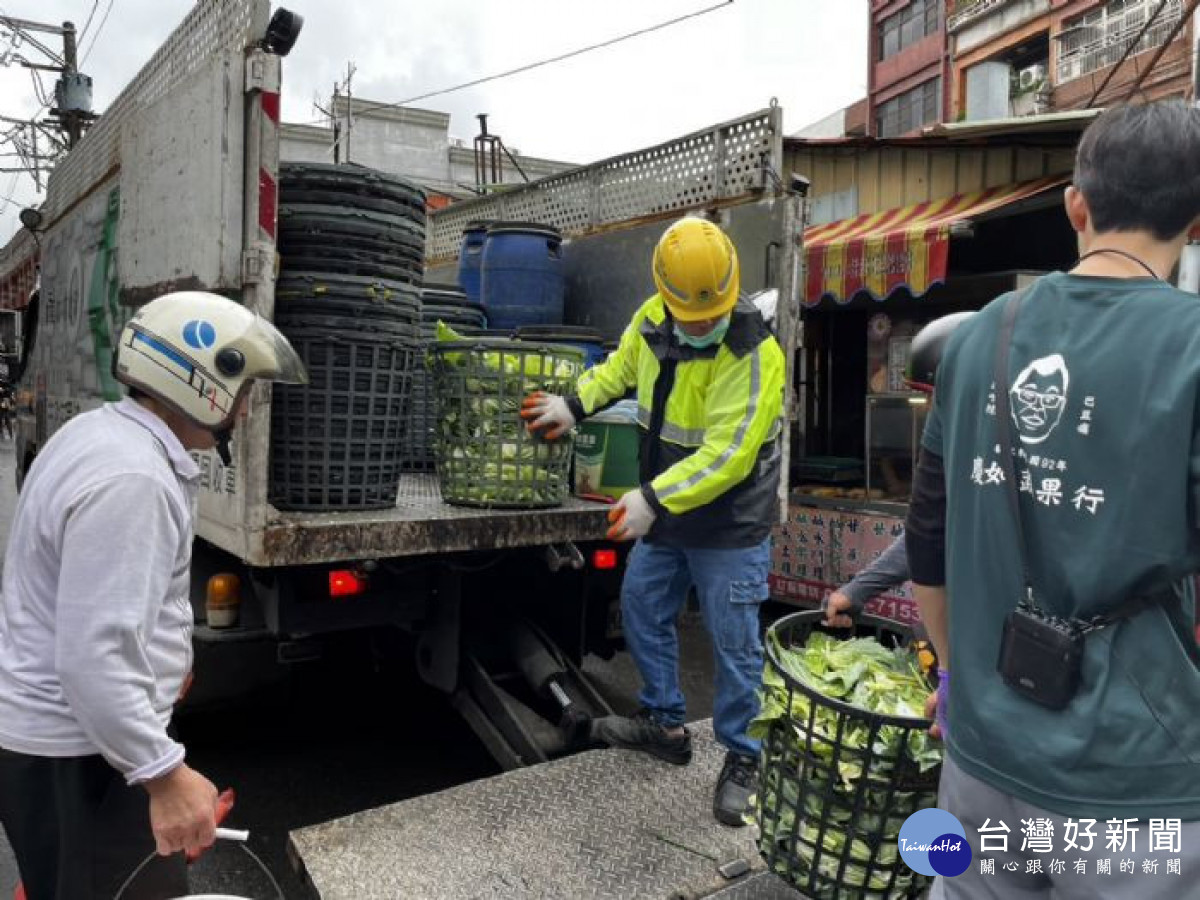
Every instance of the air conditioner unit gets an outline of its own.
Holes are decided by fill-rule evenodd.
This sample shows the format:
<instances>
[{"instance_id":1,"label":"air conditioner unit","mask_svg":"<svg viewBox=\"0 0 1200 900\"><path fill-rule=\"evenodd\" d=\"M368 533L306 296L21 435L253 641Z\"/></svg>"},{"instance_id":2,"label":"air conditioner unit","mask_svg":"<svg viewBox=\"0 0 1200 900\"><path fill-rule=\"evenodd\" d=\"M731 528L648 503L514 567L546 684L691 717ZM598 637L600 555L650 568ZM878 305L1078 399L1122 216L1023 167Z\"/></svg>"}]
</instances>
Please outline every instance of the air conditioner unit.
<instances>
[{"instance_id":1,"label":"air conditioner unit","mask_svg":"<svg viewBox=\"0 0 1200 900\"><path fill-rule=\"evenodd\" d=\"M1020 89L1025 90L1035 87L1046 80L1047 72L1047 68L1045 64L1039 63L1020 69L1018 81Z\"/></svg>"}]
</instances>

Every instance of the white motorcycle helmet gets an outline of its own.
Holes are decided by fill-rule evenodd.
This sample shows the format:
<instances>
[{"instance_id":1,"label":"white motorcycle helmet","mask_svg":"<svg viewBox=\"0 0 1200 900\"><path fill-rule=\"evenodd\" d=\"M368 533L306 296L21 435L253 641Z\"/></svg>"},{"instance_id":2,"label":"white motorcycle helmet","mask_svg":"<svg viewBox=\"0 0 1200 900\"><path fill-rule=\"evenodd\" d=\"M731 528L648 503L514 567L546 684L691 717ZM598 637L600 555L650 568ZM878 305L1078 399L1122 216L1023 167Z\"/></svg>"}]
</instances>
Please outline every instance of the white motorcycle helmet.
<instances>
[{"instance_id":1,"label":"white motorcycle helmet","mask_svg":"<svg viewBox=\"0 0 1200 900\"><path fill-rule=\"evenodd\" d=\"M240 400L255 378L294 384L307 384L307 370L289 342L274 326L231 299L207 292L185 291L163 295L140 308L126 324L120 336L113 363L115 379L161 401L221 439L218 449L226 457L228 435L234 424Z\"/></svg>"}]
</instances>

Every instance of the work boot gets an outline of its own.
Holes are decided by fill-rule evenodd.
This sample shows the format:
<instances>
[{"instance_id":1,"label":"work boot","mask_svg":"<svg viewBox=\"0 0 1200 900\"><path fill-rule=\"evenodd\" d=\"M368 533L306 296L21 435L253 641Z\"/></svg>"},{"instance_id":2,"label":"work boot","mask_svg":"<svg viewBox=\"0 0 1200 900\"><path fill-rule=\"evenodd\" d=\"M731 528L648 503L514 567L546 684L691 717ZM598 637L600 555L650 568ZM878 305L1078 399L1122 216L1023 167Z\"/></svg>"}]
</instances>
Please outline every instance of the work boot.
<instances>
[{"instance_id":1,"label":"work boot","mask_svg":"<svg viewBox=\"0 0 1200 900\"><path fill-rule=\"evenodd\" d=\"M641 709L632 717L614 715L593 720L591 734L593 739L615 747L644 751L665 761L677 765L685 765L690 762L692 754L691 735L685 726L682 735L673 736L668 733L668 729L655 721L648 710Z\"/></svg>"},{"instance_id":2,"label":"work boot","mask_svg":"<svg viewBox=\"0 0 1200 900\"><path fill-rule=\"evenodd\" d=\"M728 750L723 768L719 777L714 797L713 811L716 819L723 824L738 827L748 824L745 817L750 810L749 801L756 788L757 758L742 755Z\"/></svg>"}]
</instances>

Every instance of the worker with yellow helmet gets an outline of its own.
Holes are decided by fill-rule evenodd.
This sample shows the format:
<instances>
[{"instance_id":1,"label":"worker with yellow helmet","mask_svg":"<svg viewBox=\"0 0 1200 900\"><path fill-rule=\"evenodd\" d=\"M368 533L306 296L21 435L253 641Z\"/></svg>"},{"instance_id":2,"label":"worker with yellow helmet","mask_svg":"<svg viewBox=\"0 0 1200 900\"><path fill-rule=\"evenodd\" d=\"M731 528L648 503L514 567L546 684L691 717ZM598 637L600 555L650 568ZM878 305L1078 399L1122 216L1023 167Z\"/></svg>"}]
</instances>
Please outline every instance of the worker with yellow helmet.
<instances>
[{"instance_id":1,"label":"worker with yellow helmet","mask_svg":"<svg viewBox=\"0 0 1200 900\"><path fill-rule=\"evenodd\" d=\"M611 716L594 722L593 737L610 745L643 750L672 763L687 764L692 756L678 676L678 641L675 622L693 585L715 648L716 678L713 717L715 734L728 751L714 799L714 816L725 824L740 825L752 790L759 746L745 731L758 710L757 691L763 662L757 609L768 593L769 544L781 469L779 441L785 368L782 350L753 304L741 298L738 257L732 241L717 225L695 216L672 223L656 244L652 274L658 291L637 310L611 357L581 376L575 398L536 394L526 399L521 413L530 428L555 438L633 389L637 398L640 433L640 488L625 494L610 513L610 539L637 541L629 556L621 594L625 639L642 676L641 711L633 717Z\"/></svg>"}]
</instances>

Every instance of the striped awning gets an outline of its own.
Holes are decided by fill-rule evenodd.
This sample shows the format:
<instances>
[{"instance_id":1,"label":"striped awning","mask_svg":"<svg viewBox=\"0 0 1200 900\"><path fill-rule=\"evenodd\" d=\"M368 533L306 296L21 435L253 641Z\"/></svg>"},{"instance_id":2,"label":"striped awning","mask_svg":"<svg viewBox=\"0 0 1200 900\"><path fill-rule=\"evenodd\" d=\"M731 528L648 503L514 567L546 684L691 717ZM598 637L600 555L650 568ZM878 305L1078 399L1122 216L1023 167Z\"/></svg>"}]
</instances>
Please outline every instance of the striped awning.
<instances>
[{"instance_id":1,"label":"striped awning","mask_svg":"<svg viewBox=\"0 0 1200 900\"><path fill-rule=\"evenodd\" d=\"M14 262L7 270L0 271L0 310L18 310L25 307L37 283L37 255L33 253Z\"/></svg>"},{"instance_id":2,"label":"striped awning","mask_svg":"<svg viewBox=\"0 0 1200 900\"><path fill-rule=\"evenodd\" d=\"M863 290L879 301L904 286L916 297L946 278L951 227L1061 185L1068 180L1065 176L1053 176L854 217L808 228L804 235L807 269L805 304L812 307L828 296L843 304Z\"/></svg>"}]
</instances>

